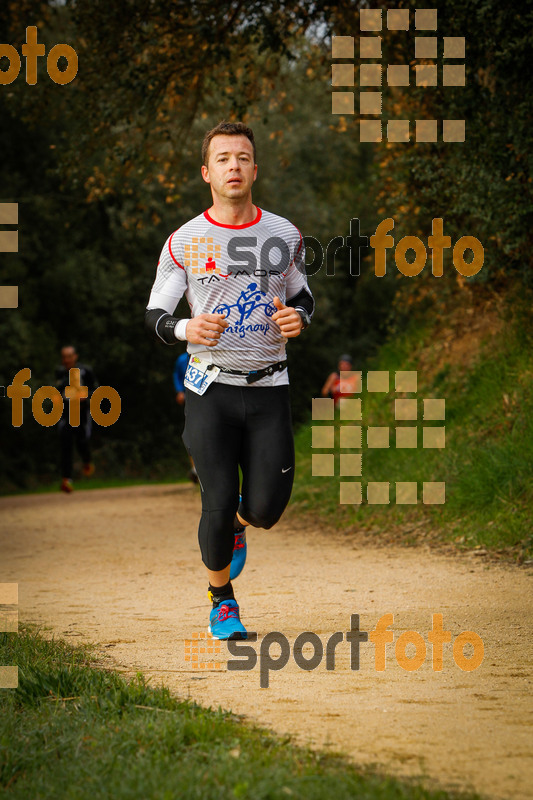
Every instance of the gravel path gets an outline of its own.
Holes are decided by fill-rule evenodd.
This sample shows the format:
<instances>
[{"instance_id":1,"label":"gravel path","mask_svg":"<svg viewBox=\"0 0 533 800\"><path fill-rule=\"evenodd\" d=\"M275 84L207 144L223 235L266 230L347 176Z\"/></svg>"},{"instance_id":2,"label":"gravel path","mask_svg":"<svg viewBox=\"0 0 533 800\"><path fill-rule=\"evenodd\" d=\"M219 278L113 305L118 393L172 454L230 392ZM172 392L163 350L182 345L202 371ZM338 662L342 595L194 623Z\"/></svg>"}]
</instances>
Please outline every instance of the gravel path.
<instances>
[{"instance_id":1,"label":"gravel path","mask_svg":"<svg viewBox=\"0 0 533 800\"><path fill-rule=\"evenodd\" d=\"M425 548L368 548L351 538L312 527L295 530L283 522L270 532L253 530L248 535L248 564L235 584L244 625L258 632L256 667L247 671L229 671L226 643L218 644L220 652L199 656L209 667L195 668L184 642L205 634L209 606L197 542L200 501L197 488L179 485L97 490L76 493L0 498L0 582L19 583L19 619L47 625L56 637L96 642L117 668L131 675L136 669L205 705L222 706L281 733L291 733L298 742L342 751L359 764L378 764L396 775L426 776L427 782L451 788L473 789L493 797L532 798L533 777L533 677L531 631L533 596L530 569L484 563L479 557L438 555ZM451 644L444 644L442 672L434 671L427 635L438 612L454 639L464 630L476 632L484 642L484 659L478 670L464 671L456 665ZM394 643L386 645L386 670L375 671L375 645L370 641L360 643L360 670L351 669L351 645L346 641L351 615L359 614L361 631L371 632L383 614L393 613ZM294 638L306 631L317 633L324 646L334 632L345 632L336 648L335 668L327 671L325 656L312 672L298 668L293 651ZM406 671L396 661L395 642L405 630L419 631L427 645L427 657L417 671ZM266 633L280 631L292 648L285 668L268 672L269 688L260 688L260 662L266 677ZM312 657L314 647L307 643L298 659ZM281 647L270 644L270 657L277 660ZM405 651L408 658L415 652L412 644Z\"/></svg>"}]
</instances>

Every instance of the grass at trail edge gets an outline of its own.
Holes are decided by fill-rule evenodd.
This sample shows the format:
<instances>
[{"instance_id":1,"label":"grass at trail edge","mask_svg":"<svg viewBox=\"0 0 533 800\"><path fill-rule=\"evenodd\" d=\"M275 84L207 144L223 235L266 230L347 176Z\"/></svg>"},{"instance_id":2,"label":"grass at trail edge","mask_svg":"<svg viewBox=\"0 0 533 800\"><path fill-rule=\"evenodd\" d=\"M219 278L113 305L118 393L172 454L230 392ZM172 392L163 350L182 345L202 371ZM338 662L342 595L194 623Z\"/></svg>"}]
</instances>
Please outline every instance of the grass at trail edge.
<instances>
[{"instance_id":1,"label":"grass at trail edge","mask_svg":"<svg viewBox=\"0 0 533 800\"><path fill-rule=\"evenodd\" d=\"M87 646L75 647L59 641L48 641L34 629L24 629L20 634L0 633L0 663L19 665L19 688L0 690L0 793L4 798L95 800L102 797L117 800L148 800L253 798L257 800L293 797L308 800L358 798L369 800L444 800L459 796L438 790L429 791L412 782L396 780L374 772L358 770L340 758L294 747L289 740L243 724L228 711L205 709L192 702L175 699L166 688L150 688L141 674L129 682L113 672L92 666L95 651Z\"/></svg>"}]
</instances>

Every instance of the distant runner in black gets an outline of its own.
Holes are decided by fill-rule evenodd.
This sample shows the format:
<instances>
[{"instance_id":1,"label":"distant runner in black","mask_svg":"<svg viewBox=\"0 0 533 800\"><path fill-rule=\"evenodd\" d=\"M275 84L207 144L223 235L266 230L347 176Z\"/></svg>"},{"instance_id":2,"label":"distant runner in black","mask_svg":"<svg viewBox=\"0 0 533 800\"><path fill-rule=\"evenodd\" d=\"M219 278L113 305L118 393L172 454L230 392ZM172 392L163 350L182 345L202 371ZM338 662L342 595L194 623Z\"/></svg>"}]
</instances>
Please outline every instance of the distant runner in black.
<instances>
[{"instance_id":1,"label":"distant runner in black","mask_svg":"<svg viewBox=\"0 0 533 800\"><path fill-rule=\"evenodd\" d=\"M75 442L83 463L82 471L84 476L89 477L94 473L94 466L92 462L90 442L92 421L89 406L91 396L98 385L91 367L78 362L78 355L74 346L68 345L61 348L61 366L56 368L55 385L63 399L63 413L57 427L60 439L61 463L61 472L62 478L60 489L67 493L73 492L73 447ZM80 371L80 386L88 387L88 397L80 399L80 424L76 427L71 426L69 422L69 401L65 396L65 389L68 384L75 385L70 379L69 370L75 367Z\"/></svg>"}]
</instances>

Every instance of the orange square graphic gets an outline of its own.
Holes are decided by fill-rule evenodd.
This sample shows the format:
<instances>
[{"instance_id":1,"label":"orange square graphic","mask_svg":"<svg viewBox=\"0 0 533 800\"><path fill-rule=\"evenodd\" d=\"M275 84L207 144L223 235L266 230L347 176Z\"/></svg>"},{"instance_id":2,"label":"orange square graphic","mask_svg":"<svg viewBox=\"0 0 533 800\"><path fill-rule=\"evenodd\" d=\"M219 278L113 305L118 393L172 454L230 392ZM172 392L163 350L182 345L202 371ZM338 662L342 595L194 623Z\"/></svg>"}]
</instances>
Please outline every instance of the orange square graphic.
<instances>
[{"instance_id":1,"label":"orange square graphic","mask_svg":"<svg viewBox=\"0 0 533 800\"><path fill-rule=\"evenodd\" d=\"M423 448L445 448L445 427L423 427Z\"/></svg>"},{"instance_id":2,"label":"orange square graphic","mask_svg":"<svg viewBox=\"0 0 533 800\"><path fill-rule=\"evenodd\" d=\"M361 392L362 375L361 371L351 371L341 370L339 374L340 381L339 390L341 394L352 394Z\"/></svg>"},{"instance_id":3,"label":"orange square graphic","mask_svg":"<svg viewBox=\"0 0 533 800\"><path fill-rule=\"evenodd\" d=\"M360 37L360 58L382 58L381 37L376 36L374 37Z\"/></svg>"},{"instance_id":4,"label":"orange square graphic","mask_svg":"<svg viewBox=\"0 0 533 800\"><path fill-rule=\"evenodd\" d=\"M387 28L390 30L409 30L409 9L389 9L387 12Z\"/></svg>"},{"instance_id":5,"label":"orange square graphic","mask_svg":"<svg viewBox=\"0 0 533 800\"><path fill-rule=\"evenodd\" d=\"M18 688L18 666L0 666L0 689Z\"/></svg>"},{"instance_id":6,"label":"orange square graphic","mask_svg":"<svg viewBox=\"0 0 533 800\"><path fill-rule=\"evenodd\" d=\"M448 142L465 142L465 120L443 120L443 141Z\"/></svg>"},{"instance_id":7,"label":"orange square graphic","mask_svg":"<svg viewBox=\"0 0 533 800\"><path fill-rule=\"evenodd\" d=\"M397 371L395 374L395 388L396 392L413 393L417 392L417 371Z\"/></svg>"},{"instance_id":8,"label":"orange square graphic","mask_svg":"<svg viewBox=\"0 0 533 800\"><path fill-rule=\"evenodd\" d=\"M360 120L360 142L380 142L382 139L382 131L381 122L378 120Z\"/></svg>"},{"instance_id":9,"label":"orange square graphic","mask_svg":"<svg viewBox=\"0 0 533 800\"><path fill-rule=\"evenodd\" d=\"M18 604L18 583L0 583L0 605L9 604Z\"/></svg>"},{"instance_id":10,"label":"orange square graphic","mask_svg":"<svg viewBox=\"0 0 533 800\"><path fill-rule=\"evenodd\" d=\"M0 203L0 224L18 224L18 203Z\"/></svg>"},{"instance_id":11,"label":"orange square graphic","mask_svg":"<svg viewBox=\"0 0 533 800\"><path fill-rule=\"evenodd\" d=\"M6 253L10 252L14 253L18 252L18 231L7 231L3 230L5 231L0 231L0 252L4 252Z\"/></svg>"},{"instance_id":12,"label":"orange square graphic","mask_svg":"<svg viewBox=\"0 0 533 800\"><path fill-rule=\"evenodd\" d=\"M354 114L354 92L332 92L332 113L341 115L348 114Z\"/></svg>"},{"instance_id":13,"label":"orange square graphic","mask_svg":"<svg viewBox=\"0 0 533 800\"><path fill-rule=\"evenodd\" d=\"M185 640L185 661L190 663L191 668L200 670L221 668L223 664L219 662L209 662L205 661L205 654L220 655L222 654L220 641L212 638L211 634L207 634L204 632L193 632L191 640Z\"/></svg>"},{"instance_id":14,"label":"orange square graphic","mask_svg":"<svg viewBox=\"0 0 533 800\"><path fill-rule=\"evenodd\" d=\"M360 9L360 30L365 31L378 31L382 29L382 20L381 9Z\"/></svg>"},{"instance_id":15,"label":"orange square graphic","mask_svg":"<svg viewBox=\"0 0 533 800\"><path fill-rule=\"evenodd\" d=\"M18 608L15 606L8 606L0 605L0 632L18 632Z\"/></svg>"},{"instance_id":16,"label":"orange square graphic","mask_svg":"<svg viewBox=\"0 0 533 800\"><path fill-rule=\"evenodd\" d=\"M445 482L423 482L423 504L443 504L445 501Z\"/></svg>"},{"instance_id":17,"label":"orange square graphic","mask_svg":"<svg viewBox=\"0 0 533 800\"><path fill-rule=\"evenodd\" d=\"M437 30L437 9L420 9L415 11L415 28L418 30Z\"/></svg>"},{"instance_id":18,"label":"orange square graphic","mask_svg":"<svg viewBox=\"0 0 533 800\"><path fill-rule=\"evenodd\" d=\"M465 69L465 64L453 65L449 65L445 64L443 67L443 86L465 86L466 82Z\"/></svg>"},{"instance_id":19,"label":"orange square graphic","mask_svg":"<svg viewBox=\"0 0 533 800\"><path fill-rule=\"evenodd\" d=\"M387 140L390 142L408 142L410 138L409 120L390 120L387 124Z\"/></svg>"},{"instance_id":20,"label":"orange square graphic","mask_svg":"<svg viewBox=\"0 0 533 800\"><path fill-rule=\"evenodd\" d=\"M416 120L416 132L415 134L417 142L437 142L437 120Z\"/></svg>"},{"instance_id":21,"label":"orange square graphic","mask_svg":"<svg viewBox=\"0 0 533 800\"><path fill-rule=\"evenodd\" d=\"M340 448L360 449L362 446L362 430L361 426L347 426L340 426Z\"/></svg>"},{"instance_id":22,"label":"orange square graphic","mask_svg":"<svg viewBox=\"0 0 533 800\"><path fill-rule=\"evenodd\" d=\"M354 58L354 37L348 36L332 36L332 58Z\"/></svg>"},{"instance_id":23,"label":"orange square graphic","mask_svg":"<svg viewBox=\"0 0 533 800\"><path fill-rule=\"evenodd\" d=\"M382 66L379 64L366 64L364 63L360 65L360 86L381 86L382 80Z\"/></svg>"},{"instance_id":24,"label":"orange square graphic","mask_svg":"<svg viewBox=\"0 0 533 800\"><path fill-rule=\"evenodd\" d=\"M340 420L360 420L362 417L361 398L342 398L341 396L339 403L339 416Z\"/></svg>"},{"instance_id":25,"label":"orange square graphic","mask_svg":"<svg viewBox=\"0 0 533 800\"><path fill-rule=\"evenodd\" d=\"M332 64L332 86L354 86L354 64Z\"/></svg>"},{"instance_id":26,"label":"orange square graphic","mask_svg":"<svg viewBox=\"0 0 533 800\"><path fill-rule=\"evenodd\" d=\"M396 482L396 504L417 504L417 482Z\"/></svg>"},{"instance_id":27,"label":"orange square graphic","mask_svg":"<svg viewBox=\"0 0 533 800\"><path fill-rule=\"evenodd\" d=\"M339 500L340 504L362 504L362 486L360 482L356 482L340 481L340 498Z\"/></svg>"},{"instance_id":28,"label":"orange square graphic","mask_svg":"<svg viewBox=\"0 0 533 800\"><path fill-rule=\"evenodd\" d=\"M445 399L433 399L425 398L423 401L424 407L423 416L424 420L440 420L445 419Z\"/></svg>"},{"instance_id":29,"label":"orange square graphic","mask_svg":"<svg viewBox=\"0 0 533 800\"><path fill-rule=\"evenodd\" d=\"M370 504L389 504L389 482L369 482L367 486L367 502Z\"/></svg>"},{"instance_id":30,"label":"orange square graphic","mask_svg":"<svg viewBox=\"0 0 533 800\"><path fill-rule=\"evenodd\" d=\"M330 398L312 398L312 420L334 420L334 400Z\"/></svg>"},{"instance_id":31,"label":"orange square graphic","mask_svg":"<svg viewBox=\"0 0 533 800\"><path fill-rule=\"evenodd\" d=\"M444 49L443 54L444 58L465 58L465 37L443 37L444 45Z\"/></svg>"},{"instance_id":32,"label":"orange square graphic","mask_svg":"<svg viewBox=\"0 0 533 800\"><path fill-rule=\"evenodd\" d=\"M360 114L373 114L380 115L382 111L382 96L381 92L360 92Z\"/></svg>"},{"instance_id":33,"label":"orange square graphic","mask_svg":"<svg viewBox=\"0 0 533 800\"><path fill-rule=\"evenodd\" d=\"M367 371L367 390L370 392L389 392L389 372L380 370L376 371Z\"/></svg>"}]
</instances>

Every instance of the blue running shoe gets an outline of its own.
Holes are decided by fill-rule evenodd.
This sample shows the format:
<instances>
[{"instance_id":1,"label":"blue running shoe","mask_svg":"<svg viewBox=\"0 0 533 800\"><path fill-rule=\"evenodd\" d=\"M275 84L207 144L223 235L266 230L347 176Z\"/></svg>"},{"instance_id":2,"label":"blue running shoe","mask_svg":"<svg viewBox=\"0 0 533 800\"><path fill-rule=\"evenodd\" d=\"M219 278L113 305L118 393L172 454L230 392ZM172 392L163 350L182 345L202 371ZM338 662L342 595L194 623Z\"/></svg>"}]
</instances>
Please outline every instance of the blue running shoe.
<instances>
[{"instance_id":1,"label":"blue running shoe","mask_svg":"<svg viewBox=\"0 0 533 800\"><path fill-rule=\"evenodd\" d=\"M239 613L239 607L237 603L234 599L224 600L218 607L212 609L210 616L209 632L215 639L224 640L232 639L235 640L247 639L247 632L240 620Z\"/></svg>"},{"instance_id":2,"label":"blue running shoe","mask_svg":"<svg viewBox=\"0 0 533 800\"><path fill-rule=\"evenodd\" d=\"M246 561L247 552L246 533L244 526L241 530L235 532L235 540L230 570L230 580L234 579L241 573Z\"/></svg>"}]
</instances>

